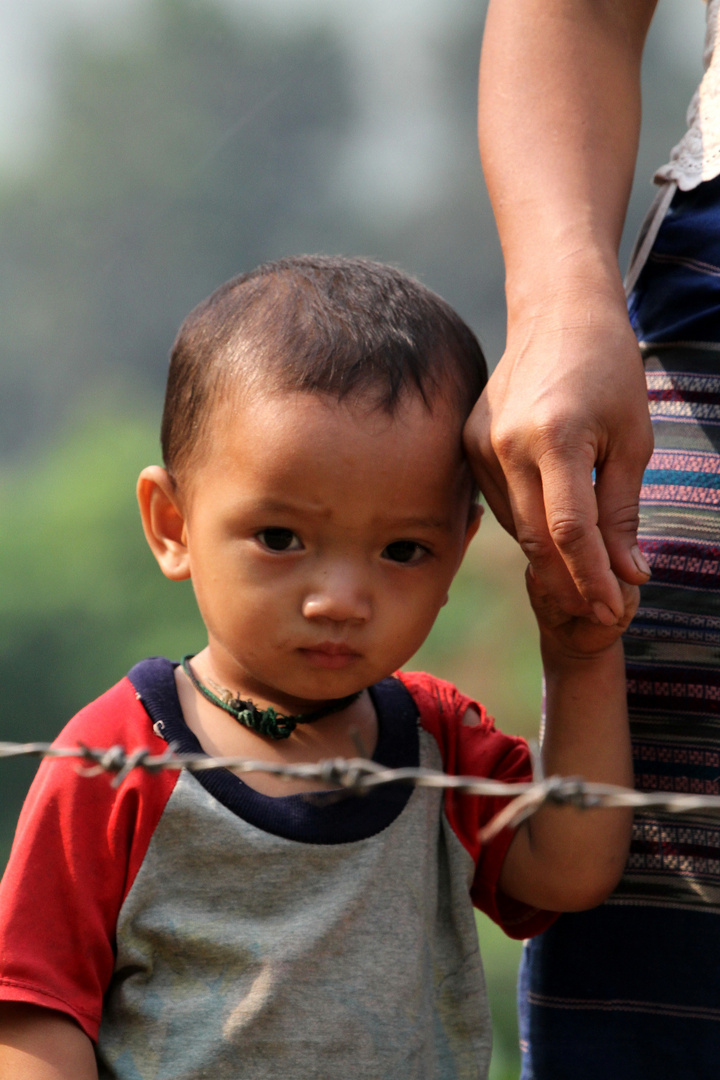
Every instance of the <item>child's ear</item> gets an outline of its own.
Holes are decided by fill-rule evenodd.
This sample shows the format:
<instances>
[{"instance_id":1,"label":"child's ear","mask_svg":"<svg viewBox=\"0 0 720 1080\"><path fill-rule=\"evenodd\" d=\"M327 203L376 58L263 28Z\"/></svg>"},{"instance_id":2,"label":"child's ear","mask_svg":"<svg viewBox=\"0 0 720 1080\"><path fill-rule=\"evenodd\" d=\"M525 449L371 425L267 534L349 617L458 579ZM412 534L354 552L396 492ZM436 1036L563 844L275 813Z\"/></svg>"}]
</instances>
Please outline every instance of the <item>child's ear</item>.
<instances>
[{"instance_id":1,"label":"child's ear","mask_svg":"<svg viewBox=\"0 0 720 1080\"><path fill-rule=\"evenodd\" d=\"M164 575L172 580L185 580L191 576L189 553L186 541L185 519L180 504L176 487L166 470L159 466L149 466L141 472L137 486L137 495L144 532L148 543Z\"/></svg>"}]
</instances>

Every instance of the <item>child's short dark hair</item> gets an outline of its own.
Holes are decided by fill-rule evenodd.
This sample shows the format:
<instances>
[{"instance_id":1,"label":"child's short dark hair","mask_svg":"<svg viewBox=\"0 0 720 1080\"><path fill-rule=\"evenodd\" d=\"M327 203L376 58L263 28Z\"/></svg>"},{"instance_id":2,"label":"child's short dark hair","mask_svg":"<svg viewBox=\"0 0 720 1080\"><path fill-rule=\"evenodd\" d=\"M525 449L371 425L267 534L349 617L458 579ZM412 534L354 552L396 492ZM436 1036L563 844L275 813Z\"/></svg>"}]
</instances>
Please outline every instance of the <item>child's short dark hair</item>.
<instances>
[{"instance_id":1,"label":"child's short dark hair","mask_svg":"<svg viewBox=\"0 0 720 1080\"><path fill-rule=\"evenodd\" d=\"M468 415L488 379L485 359L475 335L445 301L417 281L392 267L363 258L297 256L266 263L225 283L188 315L181 327L172 350L161 433L163 457L169 473L176 476L202 442L211 407L232 381L280 390L324 393L341 400L355 396L392 415L405 392L416 391L431 409L433 396L442 396L456 405L463 419Z\"/></svg>"}]
</instances>

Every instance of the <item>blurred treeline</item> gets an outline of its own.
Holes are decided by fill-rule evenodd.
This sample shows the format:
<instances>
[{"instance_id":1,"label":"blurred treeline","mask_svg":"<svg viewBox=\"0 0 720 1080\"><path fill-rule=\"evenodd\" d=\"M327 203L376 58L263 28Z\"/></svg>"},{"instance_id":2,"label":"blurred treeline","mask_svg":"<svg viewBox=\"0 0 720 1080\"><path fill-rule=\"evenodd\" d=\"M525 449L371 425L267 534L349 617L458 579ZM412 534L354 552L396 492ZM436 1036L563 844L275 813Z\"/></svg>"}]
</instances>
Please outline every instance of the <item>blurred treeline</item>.
<instances>
[{"instance_id":1,"label":"blurred treeline","mask_svg":"<svg viewBox=\"0 0 720 1080\"><path fill-rule=\"evenodd\" d=\"M157 430L167 354L176 329L186 312L225 279L266 259L301 250L367 254L401 265L448 298L477 331L493 363L502 351L504 313L501 260L475 149L475 82L485 3L449 0L423 33L367 26L361 43L337 20L307 4L307 18L270 18L239 0L146 0L136 31L114 41L74 31L60 38L54 51L46 138L31 160L0 173L0 680L3 691L1 740L49 740L79 707L113 683L143 656L160 653L177 657L204 644L190 589L163 580L143 542L135 507L133 482L142 465L158 460ZM496 525L486 523L419 662L483 699L507 729L534 733L539 705L539 667L522 582L522 559ZM668 55L661 27L648 47L647 129L630 217L634 228L650 195L649 175L682 131L682 116L698 72ZM515 1058L512 996L514 945L508 951L492 936L487 950L495 980L498 1051L493 1076L511 1075ZM0 763L0 866L7 854L18 809L34 768L26 762Z\"/></svg>"}]
</instances>

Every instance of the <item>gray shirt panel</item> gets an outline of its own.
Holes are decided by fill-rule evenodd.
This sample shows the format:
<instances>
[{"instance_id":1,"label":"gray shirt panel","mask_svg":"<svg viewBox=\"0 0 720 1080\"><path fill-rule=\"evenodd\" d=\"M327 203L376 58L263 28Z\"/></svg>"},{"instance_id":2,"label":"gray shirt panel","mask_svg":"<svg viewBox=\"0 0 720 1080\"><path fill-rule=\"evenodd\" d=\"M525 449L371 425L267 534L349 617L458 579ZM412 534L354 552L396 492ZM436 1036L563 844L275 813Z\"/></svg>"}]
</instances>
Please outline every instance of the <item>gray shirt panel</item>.
<instances>
[{"instance_id":1,"label":"gray shirt panel","mask_svg":"<svg viewBox=\"0 0 720 1080\"><path fill-rule=\"evenodd\" d=\"M441 792L418 788L390 827L369 838L348 844L307 844L268 834L224 808L188 772L182 772L118 919L116 969L105 1000L98 1046L100 1080L300 1080L382 1080L478 1080L487 1076L490 1052L490 1023L469 888L475 865L443 816ZM441 769L440 754L432 736L420 730L420 764Z\"/></svg>"}]
</instances>

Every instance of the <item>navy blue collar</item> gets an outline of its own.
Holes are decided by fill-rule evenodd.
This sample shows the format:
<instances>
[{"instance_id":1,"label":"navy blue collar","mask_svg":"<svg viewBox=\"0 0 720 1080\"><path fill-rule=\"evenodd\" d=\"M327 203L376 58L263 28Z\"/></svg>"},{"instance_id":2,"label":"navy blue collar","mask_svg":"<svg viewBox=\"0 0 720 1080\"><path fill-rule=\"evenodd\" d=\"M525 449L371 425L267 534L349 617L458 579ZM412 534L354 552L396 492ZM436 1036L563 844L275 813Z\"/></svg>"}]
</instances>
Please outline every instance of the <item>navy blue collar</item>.
<instances>
[{"instance_id":1,"label":"navy blue collar","mask_svg":"<svg viewBox=\"0 0 720 1080\"><path fill-rule=\"evenodd\" d=\"M228 770L219 768L193 774L194 778L225 807L251 824L271 834L306 843L327 844L347 843L369 838L391 825L404 808L413 792L409 785L393 785L377 789L361 797L350 796L338 798L335 793L273 797L257 792ZM373 760L388 768L415 767L419 764L419 737L418 712L414 700L401 682L394 678L386 678L369 689L378 719L378 741ZM128 675L158 734L181 753L203 753L200 744L185 722L180 706L174 676L176 664L164 658L151 658L136 665Z\"/></svg>"}]
</instances>

